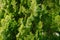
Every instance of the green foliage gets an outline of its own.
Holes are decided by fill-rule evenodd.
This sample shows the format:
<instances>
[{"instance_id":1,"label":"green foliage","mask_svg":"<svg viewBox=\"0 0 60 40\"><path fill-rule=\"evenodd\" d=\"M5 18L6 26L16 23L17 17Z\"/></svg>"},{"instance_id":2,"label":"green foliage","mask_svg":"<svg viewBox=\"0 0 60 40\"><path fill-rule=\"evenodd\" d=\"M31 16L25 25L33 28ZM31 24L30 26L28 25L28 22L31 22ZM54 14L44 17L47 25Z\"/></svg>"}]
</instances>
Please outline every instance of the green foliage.
<instances>
[{"instance_id":1,"label":"green foliage","mask_svg":"<svg viewBox=\"0 0 60 40\"><path fill-rule=\"evenodd\" d=\"M0 40L60 40L60 0L0 0Z\"/></svg>"}]
</instances>

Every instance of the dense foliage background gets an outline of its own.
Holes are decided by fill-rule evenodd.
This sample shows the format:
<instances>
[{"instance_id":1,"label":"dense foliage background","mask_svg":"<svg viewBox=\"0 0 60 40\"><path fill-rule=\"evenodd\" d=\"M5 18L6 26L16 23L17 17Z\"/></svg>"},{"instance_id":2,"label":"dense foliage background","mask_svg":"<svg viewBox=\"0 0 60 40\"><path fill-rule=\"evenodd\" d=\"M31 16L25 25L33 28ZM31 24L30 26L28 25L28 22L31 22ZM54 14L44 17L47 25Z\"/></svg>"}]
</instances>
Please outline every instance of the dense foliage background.
<instances>
[{"instance_id":1,"label":"dense foliage background","mask_svg":"<svg viewBox=\"0 0 60 40\"><path fill-rule=\"evenodd\" d=\"M60 40L60 0L0 0L0 40Z\"/></svg>"}]
</instances>

